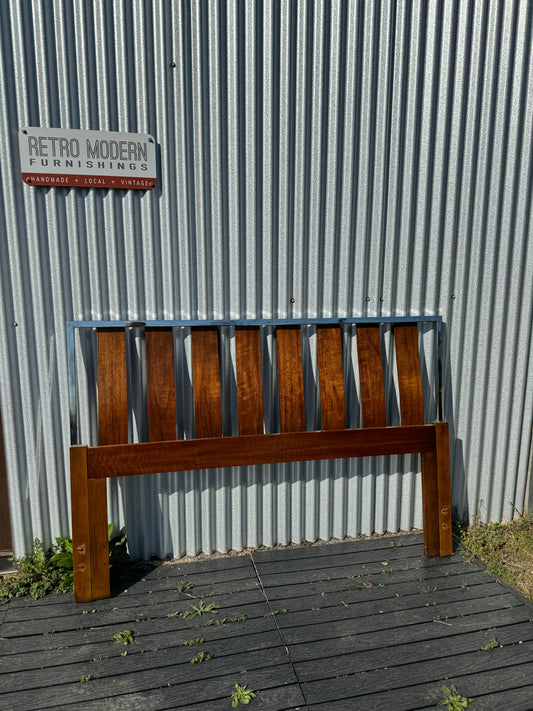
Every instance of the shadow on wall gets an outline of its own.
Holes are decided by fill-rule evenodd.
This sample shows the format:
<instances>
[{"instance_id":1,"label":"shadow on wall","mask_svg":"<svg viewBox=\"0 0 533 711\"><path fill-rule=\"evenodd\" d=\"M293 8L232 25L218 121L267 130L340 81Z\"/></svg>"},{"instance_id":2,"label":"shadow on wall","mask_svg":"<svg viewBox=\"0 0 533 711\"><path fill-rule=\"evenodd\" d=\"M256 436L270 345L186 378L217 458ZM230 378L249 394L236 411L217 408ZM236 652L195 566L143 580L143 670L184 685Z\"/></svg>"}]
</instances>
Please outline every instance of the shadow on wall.
<instances>
[{"instance_id":1,"label":"shadow on wall","mask_svg":"<svg viewBox=\"0 0 533 711\"><path fill-rule=\"evenodd\" d=\"M0 412L0 555L4 553L8 555L12 555L12 545L11 526L8 491L4 444L1 414Z\"/></svg>"},{"instance_id":2,"label":"shadow on wall","mask_svg":"<svg viewBox=\"0 0 533 711\"><path fill-rule=\"evenodd\" d=\"M442 376L442 384L444 391L444 399L443 403L444 419L449 424L451 485L453 519L467 525L469 524L469 507L464 458L463 441L457 437L454 416L451 362L447 325L443 320L441 332L441 355L443 371Z\"/></svg>"}]
</instances>

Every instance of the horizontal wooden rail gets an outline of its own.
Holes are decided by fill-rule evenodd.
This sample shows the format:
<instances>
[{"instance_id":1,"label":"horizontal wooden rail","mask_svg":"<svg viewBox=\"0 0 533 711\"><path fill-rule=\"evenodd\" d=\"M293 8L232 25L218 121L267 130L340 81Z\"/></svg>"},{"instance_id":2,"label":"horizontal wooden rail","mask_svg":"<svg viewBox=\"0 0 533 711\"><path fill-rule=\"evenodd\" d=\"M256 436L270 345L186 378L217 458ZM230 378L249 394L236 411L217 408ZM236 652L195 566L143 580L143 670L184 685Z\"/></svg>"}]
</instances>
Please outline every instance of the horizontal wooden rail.
<instances>
[{"instance_id":1,"label":"horizontal wooden rail","mask_svg":"<svg viewBox=\"0 0 533 711\"><path fill-rule=\"evenodd\" d=\"M433 425L418 426L348 429L336 431L315 431L261 435L243 435L235 437L214 438L88 447L88 478L92 479L212 468L299 461L306 461L420 452L429 451L435 448L435 429Z\"/></svg>"}]
</instances>

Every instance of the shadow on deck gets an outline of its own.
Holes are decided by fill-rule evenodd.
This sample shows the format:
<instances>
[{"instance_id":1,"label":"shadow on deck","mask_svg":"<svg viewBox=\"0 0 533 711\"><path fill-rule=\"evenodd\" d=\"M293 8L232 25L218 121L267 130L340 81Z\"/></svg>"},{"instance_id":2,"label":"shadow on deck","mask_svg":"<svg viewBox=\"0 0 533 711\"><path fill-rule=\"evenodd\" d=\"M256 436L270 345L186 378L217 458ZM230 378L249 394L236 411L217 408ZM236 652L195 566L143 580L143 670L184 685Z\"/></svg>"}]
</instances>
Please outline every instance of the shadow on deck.
<instances>
[{"instance_id":1,"label":"shadow on deck","mask_svg":"<svg viewBox=\"0 0 533 711\"><path fill-rule=\"evenodd\" d=\"M422 534L406 535L285 549L158 567L129 568L117 583L111 599L76 605L72 595L47 597L39 601L15 599L0 608L0 709L131 710L182 709L214 711L231 708L231 695L237 682L257 692L249 710L316 709L387 711L434 708L443 697L442 685L455 686L462 695L474 698L469 709L533 709L533 606L509 587L488 575L480 562L467 563L459 551L447 559L424 559ZM134 642L126 646L115 642L112 635L128 629ZM202 652L212 658L190 664ZM482 649L495 637L498 647Z\"/></svg>"}]
</instances>

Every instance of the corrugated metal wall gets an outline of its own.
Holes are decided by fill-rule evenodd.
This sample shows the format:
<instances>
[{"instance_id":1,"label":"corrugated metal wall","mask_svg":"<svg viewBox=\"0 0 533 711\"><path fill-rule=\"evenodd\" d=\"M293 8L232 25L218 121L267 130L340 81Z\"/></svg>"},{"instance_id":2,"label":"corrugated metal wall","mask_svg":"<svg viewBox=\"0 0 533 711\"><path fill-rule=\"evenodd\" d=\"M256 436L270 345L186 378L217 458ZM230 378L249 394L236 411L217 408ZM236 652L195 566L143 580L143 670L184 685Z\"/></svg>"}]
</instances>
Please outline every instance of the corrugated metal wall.
<instances>
[{"instance_id":1,"label":"corrugated metal wall","mask_svg":"<svg viewBox=\"0 0 533 711\"><path fill-rule=\"evenodd\" d=\"M533 280L532 218L533 132L532 2L528 0L273 1L9 0L0 3L0 403L5 439L15 551L20 554L36 535L46 541L69 530L69 489L66 472L69 425L65 324L67 320L308 317L442 314L446 331L446 414L452 426L453 502L460 515L480 513L483 520L510 518L523 507L533 410L532 346ZM410 457L387 462L337 462L248 468L113 484L110 501L114 522L127 522L134 553L167 555L421 527L420 483ZM22 125L148 132L160 145L160 185L153 193L33 188L20 180L17 134Z\"/></svg>"}]
</instances>

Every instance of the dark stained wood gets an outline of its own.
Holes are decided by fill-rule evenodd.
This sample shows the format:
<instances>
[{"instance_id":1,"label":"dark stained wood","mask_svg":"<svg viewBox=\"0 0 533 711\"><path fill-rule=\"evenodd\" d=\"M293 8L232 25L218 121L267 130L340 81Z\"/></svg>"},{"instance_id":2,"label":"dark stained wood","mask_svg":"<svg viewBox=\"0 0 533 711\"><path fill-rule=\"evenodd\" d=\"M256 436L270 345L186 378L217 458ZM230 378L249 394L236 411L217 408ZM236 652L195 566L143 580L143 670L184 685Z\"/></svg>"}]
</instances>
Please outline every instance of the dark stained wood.
<instances>
[{"instance_id":1,"label":"dark stained wood","mask_svg":"<svg viewBox=\"0 0 533 711\"><path fill-rule=\"evenodd\" d=\"M91 575L91 599L95 600L109 597L110 593L108 532L106 479L94 480L89 479L88 484L89 535Z\"/></svg>"},{"instance_id":2,"label":"dark stained wood","mask_svg":"<svg viewBox=\"0 0 533 711\"><path fill-rule=\"evenodd\" d=\"M301 339L300 326L277 327L277 353L280 407L281 432L301 432L306 430L305 415Z\"/></svg>"},{"instance_id":3,"label":"dark stained wood","mask_svg":"<svg viewBox=\"0 0 533 711\"><path fill-rule=\"evenodd\" d=\"M127 444L127 390L125 338L123 332L102 328L98 333L99 447L72 449L73 533L76 543L75 564L76 598L85 600L109 597L106 478L174 471L184 471L236 466L411 453L422 454L422 477L425 556L450 556L452 549L448 427L444 424L423 425L423 401L416 325L396 327L396 347L403 426L387 428L379 326L358 326L357 342L364 429L345 430L344 386L340 327L323 326L317 328L317 349L322 411L322 430L306 433L300 326L282 326L277 328L277 354L282 434L263 435L263 414L260 341L259 328L236 328L236 370L240 436L222 438L221 395L218 328L192 328L193 373L196 423L196 440L175 441L175 395L172 332L166 329L146 332L147 376L149 395L150 443Z\"/></svg>"},{"instance_id":4,"label":"dark stained wood","mask_svg":"<svg viewBox=\"0 0 533 711\"><path fill-rule=\"evenodd\" d=\"M418 328L416 323L402 326L396 326L394 330L396 355L399 383L401 414L402 425L418 425L424 423L424 407L418 343Z\"/></svg>"},{"instance_id":5,"label":"dark stained wood","mask_svg":"<svg viewBox=\"0 0 533 711\"><path fill-rule=\"evenodd\" d=\"M88 492L87 459L87 446L72 446L70 450L70 468L71 490L73 561L74 589L76 602L82 602L91 600L91 567L89 537L89 515Z\"/></svg>"},{"instance_id":6,"label":"dark stained wood","mask_svg":"<svg viewBox=\"0 0 533 711\"><path fill-rule=\"evenodd\" d=\"M89 478L95 478L219 467L295 461L307 461L324 459L395 454L426 451L435 445L435 434L433 425L426 426L374 428L331 431L318 431L216 438L158 443L143 443L89 448Z\"/></svg>"},{"instance_id":7,"label":"dark stained wood","mask_svg":"<svg viewBox=\"0 0 533 711\"><path fill-rule=\"evenodd\" d=\"M166 330L147 330L145 336L148 403L149 441L159 441L176 439L176 400L174 370L174 354L172 329Z\"/></svg>"},{"instance_id":8,"label":"dark stained wood","mask_svg":"<svg viewBox=\"0 0 533 711\"><path fill-rule=\"evenodd\" d=\"M97 333L97 374L98 396L98 420L99 444L104 445L128 442L127 384L125 335L123 330L100 329Z\"/></svg>"},{"instance_id":9,"label":"dark stained wood","mask_svg":"<svg viewBox=\"0 0 533 711\"><path fill-rule=\"evenodd\" d=\"M254 434L261 434L263 430L263 405L260 339L260 328L247 328L237 327L235 333L236 371L238 406L238 420L239 434L243 435Z\"/></svg>"},{"instance_id":10,"label":"dark stained wood","mask_svg":"<svg viewBox=\"0 0 533 711\"><path fill-rule=\"evenodd\" d=\"M98 441L101 446L128 442L128 417L126 349L125 335L122 330L100 329L97 333L97 373L98 395ZM107 501L106 484L105 480L94 486L95 482L87 482L88 538L91 587L91 599L107 598L110 594L107 521Z\"/></svg>"},{"instance_id":11,"label":"dark stained wood","mask_svg":"<svg viewBox=\"0 0 533 711\"><path fill-rule=\"evenodd\" d=\"M2 427L1 412L0 415L0 551L12 551L11 525L7 479L7 474L5 458L4 441Z\"/></svg>"},{"instance_id":12,"label":"dark stained wood","mask_svg":"<svg viewBox=\"0 0 533 711\"><path fill-rule=\"evenodd\" d=\"M344 386L342 355L341 331L339 326L327 327L319 326L317 330L317 355L320 391L321 415L321 430L328 430L343 429L346 427Z\"/></svg>"},{"instance_id":13,"label":"dark stained wood","mask_svg":"<svg viewBox=\"0 0 533 711\"><path fill-rule=\"evenodd\" d=\"M220 437L222 433L220 376L219 367L219 351L218 330L214 328L196 329L192 329L192 347L195 417L195 430L197 438L214 437Z\"/></svg>"},{"instance_id":14,"label":"dark stained wood","mask_svg":"<svg viewBox=\"0 0 533 711\"><path fill-rule=\"evenodd\" d=\"M386 423L386 414L382 360L381 355L380 332L379 326L358 326L356 332L360 382L361 403L363 427L384 427Z\"/></svg>"},{"instance_id":15,"label":"dark stained wood","mask_svg":"<svg viewBox=\"0 0 533 711\"><path fill-rule=\"evenodd\" d=\"M423 515L424 537L424 551L426 556L431 557L438 556L440 548L439 513L438 512L438 489L436 460L435 449L423 453L421 458L422 480L422 499ZM433 437L435 436L433 429Z\"/></svg>"},{"instance_id":16,"label":"dark stained wood","mask_svg":"<svg viewBox=\"0 0 533 711\"><path fill-rule=\"evenodd\" d=\"M449 442L448 423L435 423L436 449L436 471L438 494L439 547L439 556L450 556L453 552L451 510L451 482L450 475Z\"/></svg>"}]
</instances>

